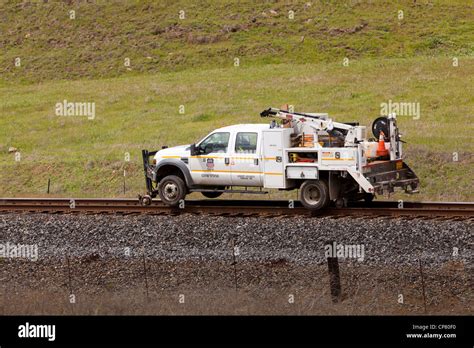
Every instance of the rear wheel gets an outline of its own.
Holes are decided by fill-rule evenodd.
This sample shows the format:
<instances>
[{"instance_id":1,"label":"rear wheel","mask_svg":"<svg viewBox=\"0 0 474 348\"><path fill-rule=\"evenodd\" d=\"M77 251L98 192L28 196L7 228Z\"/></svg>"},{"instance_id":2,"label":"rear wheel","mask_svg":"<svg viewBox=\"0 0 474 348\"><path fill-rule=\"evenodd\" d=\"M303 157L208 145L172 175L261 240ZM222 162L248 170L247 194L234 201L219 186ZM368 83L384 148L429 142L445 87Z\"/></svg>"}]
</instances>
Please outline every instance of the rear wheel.
<instances>
[{"instance_id":1,"label":"rear wheel","mask_svg":"<svg viewBox=\"0 0 474 348\"><path fill-rule=\"evenodd\" d=\"M186 194L186 186L184 182L180 177L173 175L169 175L164 178L159 182L158 189L158 193L163 203L170 206L176 206L181 200L185 198Z\"/></svg>"},{"instance_id":2,"label":"rear wheel","mask_svg":"<svg viewBox=\"0 0 474 348\"><path fill-rule=\"evenodd\" d=\"M301 185L300 190L300 200L304 207L308 209L315 210L321 209L327 206L329 202L329 192L327 182L323 180L307 180Z\"/></svg>"}]
</instances>

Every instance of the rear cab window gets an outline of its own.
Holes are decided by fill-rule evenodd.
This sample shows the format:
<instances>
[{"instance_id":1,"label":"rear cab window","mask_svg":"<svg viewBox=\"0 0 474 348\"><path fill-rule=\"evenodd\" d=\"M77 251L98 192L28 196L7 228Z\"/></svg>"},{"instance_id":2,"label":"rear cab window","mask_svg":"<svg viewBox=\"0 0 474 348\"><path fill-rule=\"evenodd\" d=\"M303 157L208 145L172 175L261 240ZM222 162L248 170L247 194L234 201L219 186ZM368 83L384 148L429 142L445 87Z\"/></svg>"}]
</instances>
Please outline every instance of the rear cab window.
<instances>
[{"instance_id":1,"label":"rear cab window","mask_svg":"<svg viewBox=\"0 0 474 348\"><path fill-rule=\"evenodd\" d=\"M240 154L244 153L249 154L255 154L257 149L257 145L258 133L254 132L239 132L236 134L235 149L235 153L240 153Z\"/></svg>"}]
</instances>

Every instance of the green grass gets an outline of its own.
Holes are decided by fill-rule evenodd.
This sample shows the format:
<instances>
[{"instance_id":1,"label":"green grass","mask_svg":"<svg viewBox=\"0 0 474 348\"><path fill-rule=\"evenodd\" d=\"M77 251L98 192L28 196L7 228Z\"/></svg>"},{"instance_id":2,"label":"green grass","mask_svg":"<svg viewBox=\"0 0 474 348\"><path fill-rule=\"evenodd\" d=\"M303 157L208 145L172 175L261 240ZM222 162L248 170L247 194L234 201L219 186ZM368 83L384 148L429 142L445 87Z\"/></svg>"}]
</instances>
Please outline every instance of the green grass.
<instances>
[{"instance_id":1,"label":"green grass","mask_svg":"<svg viewBox=\"0 0 474 348\"><path fill-rule=\"evenodd\" d=\"M370 2L353 0L345 2L311 1L310 8L303 2L289 2L211 1L202 3L162 1L97 2L22 2L4 1L0 3L0 167L0 195L44 195L48 178L52 180L52 194L66 196L123 196L123 169L127 170L127 197L143 191L140 150L194 142L217 127L238 123L267 122L257 115L265 108L290 103L300 111L327 112L338 121L357 121L368 126L380 113L380 104L387 101L420 103L421 115L419 121L403 115L398 121L406 143L407 160L422 180L422 193L417 199L474 200L472 122L474 106L472 79L474 72L474 8L471 1L428 1ZM55 116L55 104L64 101L96 103L96 118ZM19 148L22 158L16 163L9 147ZM70 20L67 12L72 9L76 11L76 19ZM295 10L295 20L288 20L288 10ZM178 19L179 10L185 10L186 20ZM132 60L129 69L123 65L126 56ZM14 67L15 57L21 57L21 67ZM125 152L131 153L131 162L124 162ZM396 18L399 10L405 12L403 21ZM179 114L179 105L185 105L185 114ZM453 151L458 153L459 161L453 162ZM349 58L349 66L342 65L344 57ZM237 56L241 66L233 66ZM456 56L460 66L452 66Z\"/></svg>"},{"instance_id":2,"label":"green grass","mask_svg":"<svg viewBox=\"0 0 474 348\"><path fill-rule=\"evenodd\" d=\"M342 1L256 2L248 0L234 1L99 1L93 4L83 1L60 2L54 1L4 1L0 2L0 23L1 41L0 72L5 80L29 82L57 79L112 77L200 68L231 67L236 56L246 66L284 63L293 64L329 62L340 62L345 56L350 59L373 58L407 58L415 56L472 56L474 52L474 4L470 1L357 1ZM14 59L21 57L21 67L15 67ZM178 19L179 11L184 11L186 19ZM124 58L130 58L130 67L124 66ZM71 10L75 11L75 19L68 18ZM294 19L289 20L289 11L294 11ZM403 11L403 19L398 19L399 10Z\"/></svg>"},{"instance_id":3,"label":"green grass","mask_svg":"<svg viewBox=\"0 0 474 348\"><path fill-rule=\"evenodd\" d=\"M215 128L231 124L269 122L257 116L263 108L289 103L301 111L327 112L338 121L358 121L367 126L380 114L380 104L389 100L420 103L421 113L419 121L406 116L399 116L399 125L407 143L405 147L409 162L423 181L423 197L432 198L472 199L473 153L471 117L474 103L471 90L464 77L474 75L474 60L470 58L461 59L460 66L454 68L448 58L415 58L381 61L369 59L352 62L348 68L338 64L286 65L286 64L206 70L196 70L110 79L69 81L52 81L34 85L2 87L0 101L2 117L0 121L0 159L2 167L2 195L44 193L47 177L53 177L54 193L66 195L119 195L122 189L122 169L126 167L129 175L127 179L130 195L142 191L143 181L140 165L140 152L141 148L156 149L165 144L169 146L194 142ZM96 118L55 116L55 104L64 100L96 103ZM18 148L22 155L21 163L14 162L14 156L6 151L11 146ZM452 162L452 152L459 152L459 162ZM131 153L131 163L124 162L125 152ZM185 114L179 114L179 105L185 105Z\"/></svg>"}]
</instances>

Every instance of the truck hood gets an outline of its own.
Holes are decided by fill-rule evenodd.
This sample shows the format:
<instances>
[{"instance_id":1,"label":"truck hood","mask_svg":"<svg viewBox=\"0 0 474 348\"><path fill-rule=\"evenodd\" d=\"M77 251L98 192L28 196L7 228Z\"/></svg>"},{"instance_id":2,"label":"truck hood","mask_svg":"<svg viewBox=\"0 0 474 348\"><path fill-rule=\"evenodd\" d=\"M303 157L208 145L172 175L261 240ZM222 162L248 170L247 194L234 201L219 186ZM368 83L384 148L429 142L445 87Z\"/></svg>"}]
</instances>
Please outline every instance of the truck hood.
<instances>
[{"instance_id":1,"label":"truck hood","mask_svg":"<svg viewBox=\"0 0 474 348\"><path fill-rule=\"evenodd\" d=\"M190 145L179 145L181 146L177 146L164 149L160 150L155 154L154 159L159 160L163 158L177 158L186 157L190 156Z\"/></svg>"}]
</instances>

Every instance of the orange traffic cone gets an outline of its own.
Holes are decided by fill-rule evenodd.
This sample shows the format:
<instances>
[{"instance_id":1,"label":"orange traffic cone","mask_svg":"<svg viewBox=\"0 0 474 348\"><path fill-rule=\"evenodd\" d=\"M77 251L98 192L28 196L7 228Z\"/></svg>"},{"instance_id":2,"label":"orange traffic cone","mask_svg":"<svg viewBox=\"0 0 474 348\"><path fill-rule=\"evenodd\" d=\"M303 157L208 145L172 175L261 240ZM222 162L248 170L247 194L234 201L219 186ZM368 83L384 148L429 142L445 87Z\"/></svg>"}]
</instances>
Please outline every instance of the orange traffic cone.
<instances>
[{"instance_id":1,"label":"orange traffic cone","mask_svg":"<svg viewBox=\"0 0 474 348\"><path fill-rule=\"evenodd\" d=\"M379 137L378 147L376 153L377 156L380 157L386 156L388 155L388 151L385 147L385 143L384 138L385 136L383 132L381 130Z\"/></svg>"}]
</instances>

